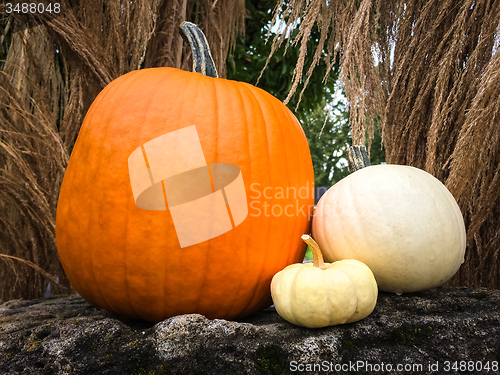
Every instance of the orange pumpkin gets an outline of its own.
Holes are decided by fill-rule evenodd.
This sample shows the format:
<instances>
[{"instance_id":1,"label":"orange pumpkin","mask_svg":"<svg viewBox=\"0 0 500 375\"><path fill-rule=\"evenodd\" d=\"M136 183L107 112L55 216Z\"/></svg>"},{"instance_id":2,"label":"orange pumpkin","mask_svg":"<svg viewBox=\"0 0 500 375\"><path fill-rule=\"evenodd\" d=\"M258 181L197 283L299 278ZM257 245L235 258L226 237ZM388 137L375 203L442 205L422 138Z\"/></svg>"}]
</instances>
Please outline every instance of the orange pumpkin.
<instances>
[{"instance_id":1,"label":"orange pumpkin","mask_svg":"<svg viewBox=\"0 0 500 375\"><path fill-rule=\"evenodd\" d=\"M68 165L61 188L56 216L56 239L62 265L74 288L90 303L120 315L156 322L182 313L199 313L211 318L233 319L248 315L271 304L270 283L273 275L288 265L302 260L305 249L299 234L308 233L313 205L313 169L307 141L299 123L285 105L264 91L251 85L171 68L153 68L131 72L111 82L97 97L85 117Z\"/></svg>"}]
</instances>

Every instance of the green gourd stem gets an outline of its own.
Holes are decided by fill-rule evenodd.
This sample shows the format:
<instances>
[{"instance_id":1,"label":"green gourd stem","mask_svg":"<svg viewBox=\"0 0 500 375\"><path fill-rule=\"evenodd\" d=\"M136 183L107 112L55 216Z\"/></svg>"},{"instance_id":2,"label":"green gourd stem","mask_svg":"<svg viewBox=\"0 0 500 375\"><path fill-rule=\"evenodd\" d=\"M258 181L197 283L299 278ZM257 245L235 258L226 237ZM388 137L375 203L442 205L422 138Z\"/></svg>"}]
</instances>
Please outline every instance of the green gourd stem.
<instances>
[{"instance_id":1,"label":"green gourd stem","mask_svg":"<svg viewBox=\"0 0 500 375\"><path fill-rule=\"evenodd\" d=\"M183 22L180 27L181 34L184 40L186 40L189 44L192 52L193 66L193 72L197 72L209 77L218 78L218 74L210 50L207 39L204 34L198 26L190 22Z\"/></svg>"},{"instance_id":2,"label":"green gourd stem","mask_svg":"<svg viewBox=\"0 0 500 375\"><path fill-rule=\"evenodd\" d=\"M353 173L358 170L371 165L365 146L350 146L348 152L348 168L350 173Z\"/></svg>"},{"instance_id":3,"label":"green gourd stem","mask_svg":"<svg viewBox=\"0 0 500 375\"><path fill-rule=\"evenodd\" d=\"M313 266L325 270L326 268L321 251L319 246L314 239L310 236L306 234L305 234L301 236L301 238L311 249L313 254Z\"/></svg>"}]
</instances>

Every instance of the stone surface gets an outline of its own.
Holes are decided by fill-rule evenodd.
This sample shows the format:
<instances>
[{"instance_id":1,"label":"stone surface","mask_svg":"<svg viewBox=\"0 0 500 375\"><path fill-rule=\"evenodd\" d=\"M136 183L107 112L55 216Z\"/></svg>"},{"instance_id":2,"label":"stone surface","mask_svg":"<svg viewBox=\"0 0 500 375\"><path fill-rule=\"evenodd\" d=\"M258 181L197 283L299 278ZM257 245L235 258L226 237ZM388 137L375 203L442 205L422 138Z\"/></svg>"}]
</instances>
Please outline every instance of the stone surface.
<instances>
[{"instance_id":1,"label":"stone surface","mask_svg":"<svg viewBox=\"0 0 500 375\"><path fill-rule=\"evenodd\" d=\"M445 287L428 291L400 296L381 292L375 311L364 320L351 324L320 329L307 329L294 326L285 321L271 308L240 321L210 320L196 314L177 316L154 325L139 321L121 321L104 311L98 311L76 295L28 301L24 300L9 301L0 306L0 374L246 374L334 373L339 374L410 373L427 374L462 373L497 373L500 356L500 291Z\"/></svg>"}]
</instances>

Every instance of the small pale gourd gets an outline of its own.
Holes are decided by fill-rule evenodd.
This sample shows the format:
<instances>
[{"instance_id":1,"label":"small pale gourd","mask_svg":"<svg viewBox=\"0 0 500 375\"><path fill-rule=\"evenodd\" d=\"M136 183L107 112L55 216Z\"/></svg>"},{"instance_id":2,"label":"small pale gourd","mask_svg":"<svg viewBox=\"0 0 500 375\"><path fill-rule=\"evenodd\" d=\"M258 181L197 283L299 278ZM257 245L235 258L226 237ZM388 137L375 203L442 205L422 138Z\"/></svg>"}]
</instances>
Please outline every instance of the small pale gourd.
<instances>
[{"instance_id":1,"label":"small pale gourd","mask_svg":"<svg viewBox=\"0 0 500 375\"><path fill-rule=\"evenodd\" d=\"M374 276L369 267L357 260L348 259L332 263L324 263L320 249L316 242L308 235L303 235L302 239L312 248L314 263L295 264L288 266L273 277L271 284L271 294L277 312L284 319L293 324L309 328L317 328L353 322L360 320L368 316L374 309L377 302L378 290Z\"/></svg>"}]
</instances>

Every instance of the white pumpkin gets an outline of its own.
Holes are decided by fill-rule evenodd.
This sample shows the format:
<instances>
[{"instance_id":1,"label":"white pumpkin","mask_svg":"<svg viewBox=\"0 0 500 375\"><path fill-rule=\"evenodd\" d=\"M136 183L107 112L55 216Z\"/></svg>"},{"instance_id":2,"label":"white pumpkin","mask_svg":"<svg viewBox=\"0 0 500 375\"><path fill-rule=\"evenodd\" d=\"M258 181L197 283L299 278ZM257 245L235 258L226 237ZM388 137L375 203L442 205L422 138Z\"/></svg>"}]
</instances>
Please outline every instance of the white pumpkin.
<instances>
[{"instance_id":1,"label":"white pumpkin","mask_svg":"<svg viewBox=\"0 0 500 375\"><path fill-rule=\"evenodd\" d=\"M314 263L292 264L276 274L273 278L271 284L271 294L277 312L284 319L296 325L311 328L316 328L358 321L369 315L374 309L377 301L378 291L376 282L372 272L365 264L355 260L344 260L333 263L324 263L319 248L309 235L303 235L302 239L311 246L314 256Z\"/></svg>"},{"instance_id":2,"label":"white pumpkin","mask_svg":"<svg viewBox=\"0 0 500 375\"><path fill-rule=\"evenodd\" d=\"M394 165L378 165L363 168L351 174L333 186L322 196L315 210L312 227L312 233L322 250L325 260L331 262L343 259L356 259L364 263L373 271L380 290L399 293L419 291L439 286L448 281L457 271L464 260L466 242L464 221L459 208L453 196L440 181L425 171L413 167Z\"/></svg>"}]
</instances>

